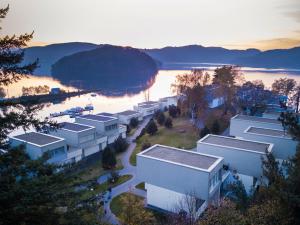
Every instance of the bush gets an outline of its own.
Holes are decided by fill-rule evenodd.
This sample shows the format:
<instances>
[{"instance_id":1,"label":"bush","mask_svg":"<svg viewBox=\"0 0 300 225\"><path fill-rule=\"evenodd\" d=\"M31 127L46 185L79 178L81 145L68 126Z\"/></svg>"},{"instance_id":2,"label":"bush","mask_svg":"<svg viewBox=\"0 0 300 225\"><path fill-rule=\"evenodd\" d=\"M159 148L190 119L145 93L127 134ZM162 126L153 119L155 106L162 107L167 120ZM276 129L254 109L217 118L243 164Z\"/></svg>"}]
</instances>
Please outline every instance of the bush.
<instances>
[{"instance_id":1,"label":"bush","mask_svg":"<svg viewBox=\"0 0 300 225\"><path fill-rule=\"evenodd\" d=\"M143 128L140 133L136 138L136 140L137 140L142 137L142 136L146 134L146 130L147 129Z\"/></svg>"},{"instance_id":2,"label":"bush","mask_svg":"<svg viewBox=\"0 0 300 225\"><path fill-rule=\"evenodd\" d=\"M164 113L160 111L156 119L157 119L157 121L159 125L163 125L165 123L166 117L165 119L165 114Z\"/></svg>"},{"instance_id":3,"label":"bush","mask_svg":"<svg viewBox=\"0 0 300 225\"><path fill-rule=\"evenodd\" d=\"M127 139L125 139L120 136L114 141L114 144L113 142L112 146L116 153L118 153L125 152L127 149L129 145L126 140Z\"/></svg>"},{"instance_id":4,"label":"bush","mask_svg":"<svg viewBox=\"0 0 300 225\"><path fill-rule=\"evenodd\" d=\"M130 119L130 123L129 124L131 128L136 128L138 126L139 122L137 118L135 117L134 117Z\"/></svg>"},{"instance_id":5,"label":"bush","mask_svg":"<svg viewBox=\"0 0 300 225\"><path fill-rule=\"evenodd\" d=\"M170 128L169 129L173 127L172 119L169 117L168 117L165 122L165 124L164 124L166 128Z\"/></svg>"},{"instance_id":6,"label":"bush","mask_svg":"<svg viewBox=\"0 0 300 225\"><path fill-rule=\"evenodd\" d=\"M220 125L218 120L216 119L213 123L211 128L211 132L214 134L219 134L220 132Z\"/></svg>"},{"instance_id":7,"label":"bush","mask_svg":"<svg viewBox=\"0 0 300 225\"><path fill-rule=\"evenodd\" d=\"M180 116L180 111L178 107L174 105L170 105L172 106L169 106L169 115L174 118L176 118L179 114Z\"/></svg>"},{"instance_id":8,"label":"bush","mask_svg":"<svg viewBox=\"0 0 300 225\"><path fill-rule=\"evenodd\" d=\"M156 120L160 114L161 112L162 114L161 110L157 110L156 112L155 110L154 117Z\"/></svg>"},{"instance_id":9,"label":"bush","mask_svg":"<svg viewBox=\"0 0 300 225\"><path fill-rule=\"evenodd\" d=\"M110 176L108 180L110 184L111 183L112 184L117 182L120 176L118 172L114 171L113 170L110 174Z\"/></svg>"},{"instance_id":10,"label":"bush","mask_svg":"<svg viewBox=\"0 0 300 225\"><path fill-rule=\"evenodd\" d=\"M206 136L206 135L211 133L209 128L206 126L202 129L201 128L200 135L201 139L202 137Z\"/></svg>"},{"instance_id":11,"label":"bush","mask_svg":"<svg viewBox=\"0 0 300 225\"><path fill-rule=\"evenodd\" d=\"M105 169L111 169L115 167L117 163L115 152L109 147L107 147L103 150L102 157L102 167Z\"/></svg>"},{"instance_id":12,"label":"bush","mask_svg":"<svg viewBox=\"0 0 300 225\"><path fill-rule=\"evenodd\" d=\"M150 147L151 147L151 143L147 142L143 143L142 147L142 151Z\"/></svg>"},{"instance_id":13,"label":"bush","mask_svg":"<svg viewBox=\"0 0 300 225\"><path fill-rule=\"evenodd\" d=\"M151 135L154 135L158 130L157 126L154 120L152 118L147 125L146 128L146 132Z\"/></svg>"},{"instance_id":14,"label":"bush","mask_svg":"<svg viewBox=\"0 0 300 225\"><path fill-rule=\"evenodd\" d=\"M126 126L127 130L126 128L126 132L128 135L131 131L131 126L127 125Z\"/></svg>"}]
</instances>

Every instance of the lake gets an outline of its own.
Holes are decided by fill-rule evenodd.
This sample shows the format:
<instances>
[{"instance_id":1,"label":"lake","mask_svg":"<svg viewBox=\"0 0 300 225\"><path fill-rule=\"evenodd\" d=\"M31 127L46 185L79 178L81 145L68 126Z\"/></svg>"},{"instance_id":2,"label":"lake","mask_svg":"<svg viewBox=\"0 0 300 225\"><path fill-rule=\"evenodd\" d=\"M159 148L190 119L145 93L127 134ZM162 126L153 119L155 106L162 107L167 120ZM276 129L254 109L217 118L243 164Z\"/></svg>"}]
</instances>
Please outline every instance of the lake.
<instances>
[{"instance_id":1,"label":"lake","mask_svg":"<svg viewBox=\"0 0 300 225\"><path fill-rule=\"evenodd\" d=\"M39 114L40 117L47 117L51 113L63 111L73 107L79 106L83 107L89 104L93 104L94 108L94 112L110 112L115 113L124 110L131 109L139 102L150 100L158 100L159 98L169 96L174 94L171 88L171 84L174 83L177 74L188 73L190 70L160 70L156 76L151 86L137 94L133 94L125 93L121 96L106 96L99 93L94 97L88 94L69 98L62 102L55 103L49 103ZM257 80L262 80L267 87L270 88L273 81L279 78L285 77L294 79L300 83L300 71L294 71L272 70L249 68L242 68L245 79L250 81ZM23 86L27 87L31 86L46 85L50 87L58 87L72 91L76 88L63 86L60 82L49 77L34 77L30 76L28 79L24 79L19 82L8 87L7 90L9 97L21 95ZM65 120L70 120L67 115L57 119L58 121ZM207 68L209 73L212 73L212 66L211 68Z\"/></svg>"}]
</instances>

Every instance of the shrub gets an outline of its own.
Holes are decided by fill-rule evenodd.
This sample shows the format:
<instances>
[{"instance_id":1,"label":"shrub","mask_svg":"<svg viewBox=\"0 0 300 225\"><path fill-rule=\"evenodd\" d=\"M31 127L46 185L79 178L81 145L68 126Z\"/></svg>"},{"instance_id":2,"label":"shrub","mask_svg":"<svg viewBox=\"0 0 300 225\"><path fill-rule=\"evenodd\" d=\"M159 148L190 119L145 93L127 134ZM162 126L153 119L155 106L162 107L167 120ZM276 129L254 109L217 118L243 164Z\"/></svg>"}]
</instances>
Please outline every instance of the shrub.
<instances>
[{"instance_id":1,"label":"shrub","mask_svg":"<svg viewBox=\"0 0 300 225\"><path fill-rule=\"evenodd\" d=\"M125 139L120 136L114 141L114 144L113 142L112 146L116 153L118 153L125 152L129 145L126 140L127 139Z\"/></svg>"},{"instance_id":2,"label":"shrub","mask_svg":"<svg viewBox=\"0 0 300 225\"><path fill-rule=\"evenodd\" d=\"M165 124L164 124L166 128L170 128L169 129L173 127L172 119L169 117L168 117L165 122Z\"/></svg>"},{"instance_id":3,"label":"shrub","mask_svg":"<svg viewBox=\"0 0 300 225\"><path fill-rule=\"evenodd\" d=\"M154 120L152 118L147 125L146 128L146 132L151 135L154 135L158 130L157 126Z\"/></svg>"},{"instance_id":4,"label":"shrub","mask_svg":"<svg viewBox=\"0 0 300 225\"><path fill-rule=\"evenodd\" d=\"M165 123L166 117L165 119L165 114L164 113L160 111L156 119L157 119L157 121L159 125L163 125Z\"/></svg>"},{"instance_id":5,"label":"shrub","mask_svg":"<svg viewBox=\"0 0 300 225\"><path fill-rule=\"evenodd\" d=\"M143 143L142 147L142 151L150 147L151 147L151 143L147 142Z\"/></svg>"},{"instance_id":6,"label":"shrub","mask_svg":"<svg viewBox=\"0 0 300 225\"><path fill-rule=\"evenodd\" d=\"M172 106L169 106L169 114L171 117L176 118L180 113L180 111L178 107L174 105L170 105Z\"/></svg>"},{"instance_id":7,"label":"shrub","mask_svg":"<svg viewBox=\"0 0 300 225\"><path fill-rule=\"evenodd\" d=\"M137 118L135 117L134 117L130 119L130 123L129 124L131 128L136 128L138 126L139 122Z\"/></svg>"},{"instance_id":8,"label":"shrub","mask_svg":"<svg viewBox=\"0 0 300 225\"><path fill-rule=\"evenodd\" d=\"M200 135L201 139L202 137L206 136L206 135L211 133L209 128L206 126L202 129L201 128Z\"/></svg>"},{"instance_id":9,"label":"shrub","mask_svg":"<svg viewBox=\"0 0 300 225\"><path fill-rule=\"evenodd\" d=\"M136 138L136 140L137 140L142 137L142 136L146 134L146 130L147 129L143 128L140 133Z\"/></svg>"},{"instance_id":10,"label":"shrub","mask_svg":"<svg viewBox=\"0 0 300 225\"><path fill-rule=\"evenodd\" d=\"M117 163L115 152L109 147L107 147L103 150L102 157L102 167L105 169L111 169L115 167Z\"/></svg>"},{"instance_id":11,"label":"shrub","mask_svg":"<svg viewBox=\"0 0 300 225\"><path fill-rule=\"evenodd\" d=\"M220 125L218 120L216 119L213 123L211 128L211 132L214 134L219 134L220 132Z\"/></svg>"},{"instance_id":12,"label":"shrub","mask_svg":"<svg viewBox=\"0 0 300 225\"><path fill-rule=\"evenodd\" d=\"M126 132L128 135L131 131L131 126L127 125L126 126L127 130L126 128Z\"/></svg>"},{"instance_id":13,"label":"shrub","mask_svg":"<svg viewBox=\"0 0 300 225\"><path fill-rule=\"evenodd\" d=\"M156 112L155 110L154 117L156 120L160 114L161 112L162 114L161 110L157 110Z\"/></svg>"},{"instance_id":14,"label":"shrub","mask_svg":"<svg viewBox=\"0 0 300 225\"><path fill-rule=\"evenodd\" d=\"M118 172L114 171L113 170L110 174L109 180L108 178L109 183L113 183L117 182L120 176Z\"/></svg>"}]
</instances>

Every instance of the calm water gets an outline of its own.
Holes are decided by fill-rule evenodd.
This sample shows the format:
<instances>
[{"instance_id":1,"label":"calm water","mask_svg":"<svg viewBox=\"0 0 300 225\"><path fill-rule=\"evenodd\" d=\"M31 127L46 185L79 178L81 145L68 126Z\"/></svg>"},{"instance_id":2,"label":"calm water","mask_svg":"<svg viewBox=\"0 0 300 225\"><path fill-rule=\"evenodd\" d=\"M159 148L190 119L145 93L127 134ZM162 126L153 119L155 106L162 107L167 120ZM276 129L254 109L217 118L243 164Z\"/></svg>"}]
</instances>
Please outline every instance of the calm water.
<instances>
[{"instance_id":1,"label":"calm water","mask_svg":"<svg viewBox=\"0 0 300 225\"><path fill-rule=\"evenodd\" d=\"M73 107L79 106L83 107L88 104L93 104L94 108L94 112L112 112L112 113L133 108L133 105L146 100L157 100L162 97L173 95L171 85L175 80L177 74L188 73L190 70L160 70L156 77L153 85L147 89L137 94L132 95L126 94L123 96L114 97L110 96L106 96L99 94L95 97L93 97L89 94L79 96L70 98L62 102L56 104L50 103L39 113L39 117L46 117L51 113L63 111ZM256 71L250 68L246 68L242 70L246 80L262 80L267 87L271 87L272 82L276 79L283 77L293 78L300 83L300 71L295 71L291 72L266 70ZM28 87L29 86L48 85L50 87L60 87L67 90L74 90L74 88L61 85L59 81L48 77L31 77L28 79L23 80L7 88L8 96L17 96L21 95L22 86ZM58 118L58 120L70 120L67 116ZM213 73L210 69L209 73Z\"/></svg>"}]
</instances>

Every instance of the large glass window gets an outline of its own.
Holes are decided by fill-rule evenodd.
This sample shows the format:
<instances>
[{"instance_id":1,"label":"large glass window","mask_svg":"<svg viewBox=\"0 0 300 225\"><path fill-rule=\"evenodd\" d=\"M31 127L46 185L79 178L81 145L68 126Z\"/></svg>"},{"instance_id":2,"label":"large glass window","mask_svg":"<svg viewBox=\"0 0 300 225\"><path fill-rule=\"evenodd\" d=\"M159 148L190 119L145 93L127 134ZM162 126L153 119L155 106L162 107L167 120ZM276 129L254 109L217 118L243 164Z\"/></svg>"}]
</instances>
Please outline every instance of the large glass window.
<instances>
[{"instance_id":1,"label":"large glass window","mask_svg":"<svg viewBox=\"0 0 300 225\"><path fill-rule=\"evenodd\" d=\"M113 130L118 128L118 124L113 124L111 125L105 126L105 131L108 131Z\"/></svg>"}]
</instances>

